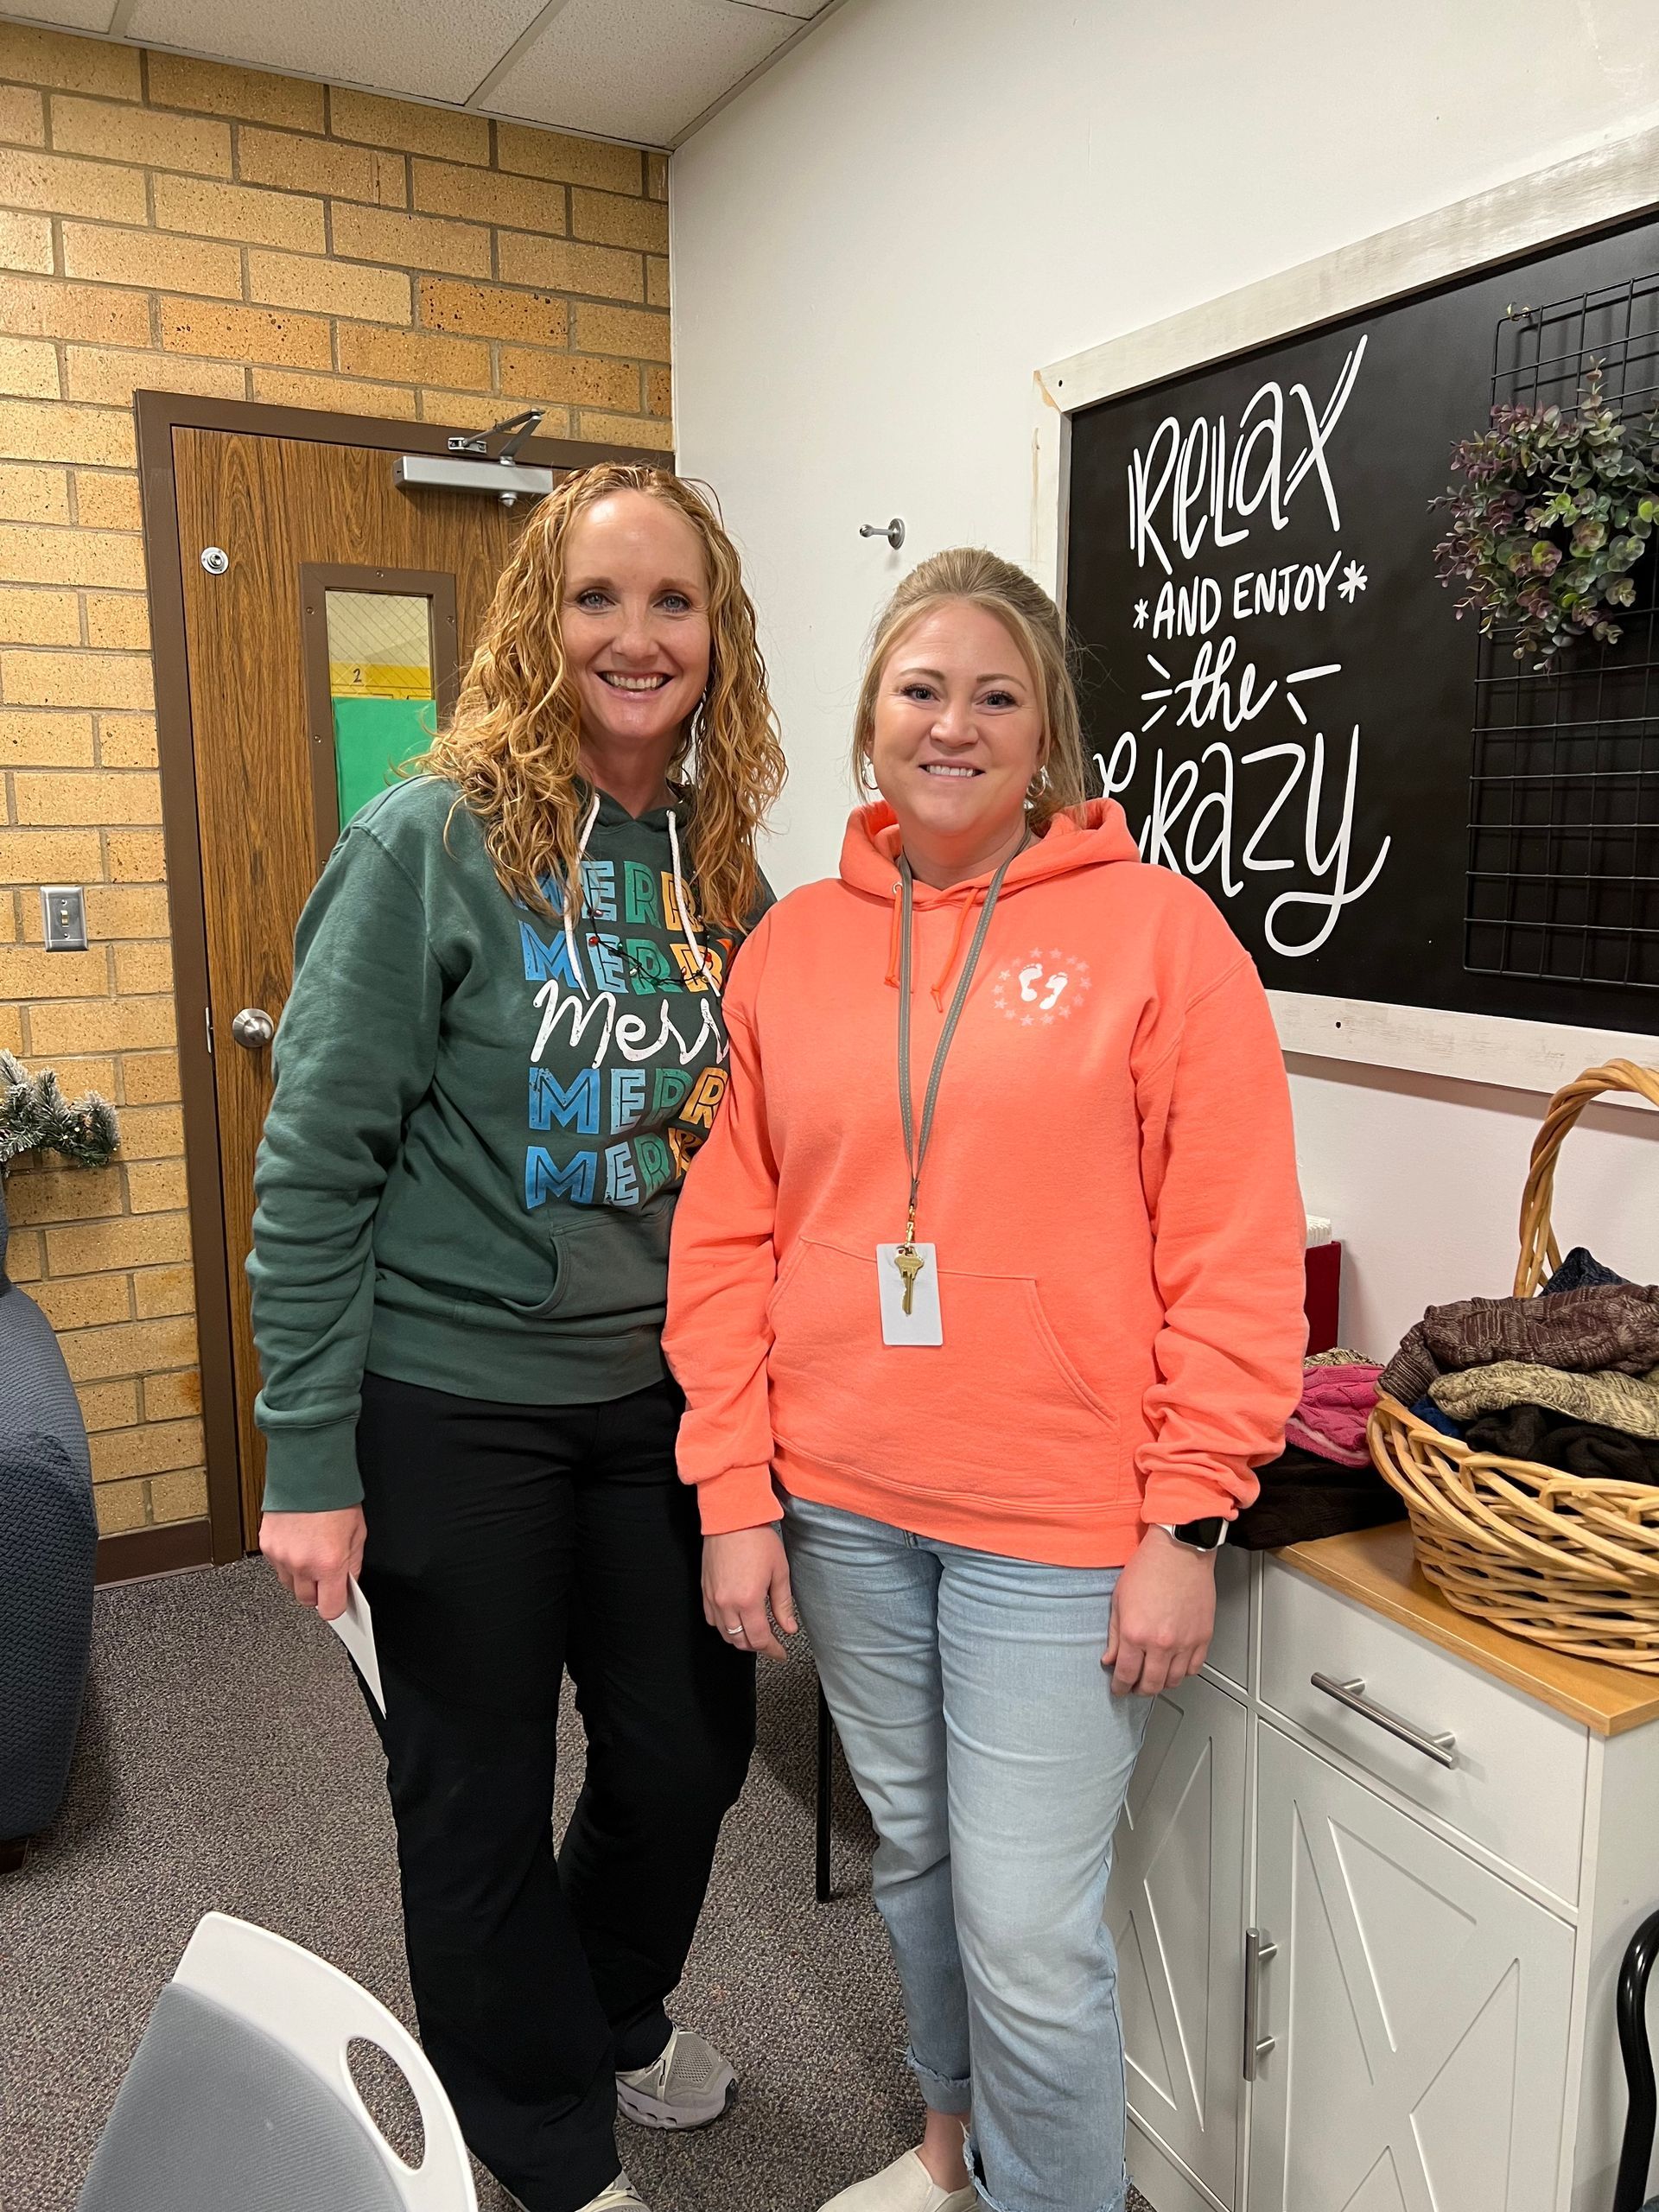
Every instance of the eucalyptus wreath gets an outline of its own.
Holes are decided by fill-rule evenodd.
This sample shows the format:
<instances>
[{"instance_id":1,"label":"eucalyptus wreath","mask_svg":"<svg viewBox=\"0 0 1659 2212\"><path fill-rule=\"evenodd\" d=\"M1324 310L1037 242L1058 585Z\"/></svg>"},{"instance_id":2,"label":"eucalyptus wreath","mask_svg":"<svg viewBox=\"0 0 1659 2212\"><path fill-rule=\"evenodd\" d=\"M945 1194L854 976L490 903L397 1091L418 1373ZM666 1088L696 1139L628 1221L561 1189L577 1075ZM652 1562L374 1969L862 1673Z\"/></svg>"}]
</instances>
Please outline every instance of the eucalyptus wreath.
<instances>
[{"instance_id":1,"label":"eucalyptus wreath","mask_svg":"<svg viewBox=\"0 0 1659 2212\"><path fill-rule=\"evenodd\" d=\"M63 1095L54 1072L48 1070L35 1077L9 1052L0 1051L0 1168L31 1151L53 1150L76 1166L100 1167L107 1164L119 1141L114 1108L94 1091L73 1103Z\"/></svg>"},{"instance_id":2,"label":"eucalyptus wreath","mask_svg":"<svg viewBox=\"0 0 1659 2212\"><path fill-rule=\"evenodd\" d=\"M1631 423L1605 398L1602 365L1592 362L1573 412L1504 402L1493 407L1490 429L1462 441L1452 453L1452 468L1460 479L1429 505L1447 510L1446 533L1434 549L1441 583L1464 587L1456 613L1478 611L1483 635L1514 625L1513 655L1546 671L1565 648L1586 638L1608 646L1623 634L1617 615L1637 601L1636 569L1659 521L1659 408Z\"/></svg>"}]
</instances>

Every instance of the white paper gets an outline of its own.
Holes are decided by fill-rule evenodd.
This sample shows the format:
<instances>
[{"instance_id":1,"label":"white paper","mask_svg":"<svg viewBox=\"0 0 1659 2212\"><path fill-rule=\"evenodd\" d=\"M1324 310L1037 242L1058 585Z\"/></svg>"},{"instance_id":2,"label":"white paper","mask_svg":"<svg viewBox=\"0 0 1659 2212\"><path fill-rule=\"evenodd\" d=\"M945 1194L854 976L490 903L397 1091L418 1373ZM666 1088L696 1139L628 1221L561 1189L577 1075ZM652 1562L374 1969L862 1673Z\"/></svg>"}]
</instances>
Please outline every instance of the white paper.
<instances>
[{"instance_id":1,"label":"white paper","mask_svg":"<svg viewBox=\"0 0 1659 2212\"><path fill-rule=\"evenodd\" d=\"M896 1262L899 1244L878 1244L877 1254L880 1316L884 1344L900 1346L940 1346L943 1343L939 1281L935 1247L927 1243L915 1246L924 1262L914 1279L909 1314L904 1311L905 1282Z\"/></svg>"},{"instance_id":2,"label":"white paper","mask_svg":"<svg viewBox=\"0 0 1659 2212\"><path fill-rule=\"evenodd\" d=\"M355 1578L348 1579L348 1598L345 1611L327 1624L343 1643L363 1676L379 1710L385 1715L385 1707L374 1640L371 1609Z\"/></svg>"}]
</instances>

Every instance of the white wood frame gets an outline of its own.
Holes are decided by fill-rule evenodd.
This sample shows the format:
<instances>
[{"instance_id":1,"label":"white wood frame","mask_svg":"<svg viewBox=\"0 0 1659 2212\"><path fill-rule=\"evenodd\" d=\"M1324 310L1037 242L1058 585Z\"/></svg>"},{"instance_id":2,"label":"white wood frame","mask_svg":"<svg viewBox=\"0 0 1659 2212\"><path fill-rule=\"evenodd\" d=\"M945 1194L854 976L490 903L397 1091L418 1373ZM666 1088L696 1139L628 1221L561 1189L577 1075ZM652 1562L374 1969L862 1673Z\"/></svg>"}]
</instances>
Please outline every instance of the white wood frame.
<instances>
[{"instance_id":1,"label":"white wood frame","mask_svg":"<svg viewBox=\"0 0 1659 2212\"><path fill-rule=\"evenodd\" d=\"M1071 356L1035 372L1032 571L1064 603L1071 414L1092 404L1407 296L1451 278L1659 209L1659 127L1648 127ZM1284 1050L1548 1094L1583 1069L1618 1056L1659 1066L1659 1034L1585 1027L1276 990L1270 995Z\"/></svg>"}]
</instances>

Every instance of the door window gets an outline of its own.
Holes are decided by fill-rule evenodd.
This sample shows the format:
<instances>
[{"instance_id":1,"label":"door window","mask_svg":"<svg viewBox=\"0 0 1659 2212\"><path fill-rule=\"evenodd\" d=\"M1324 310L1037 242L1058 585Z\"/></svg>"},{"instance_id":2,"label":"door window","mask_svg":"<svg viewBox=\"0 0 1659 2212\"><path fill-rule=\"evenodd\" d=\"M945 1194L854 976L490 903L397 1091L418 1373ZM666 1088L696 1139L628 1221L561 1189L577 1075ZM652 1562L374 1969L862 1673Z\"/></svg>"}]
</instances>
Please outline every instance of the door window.
<instances>
[{"instance_id":1,"label":"door window","mask_svg":"<svg viewBox=\"0 0 1659 2212\"><path fill-rule=\"evenodd\" d=\"M336 797L341 828L395 779L403 765L429 748L435 731L435 691L430 599L423 595L332 588L325 595Z\"/></svg>"},{"instance_id":2,"label":"door window","mask_svg":"<svg viewBox=\"0 0 1659 2212\"><path fill-rule=\"evenodd\" d=\"M431 745L440 721L454 702L457 629L454 576L445 572L302 563L300 568L302 628L318 871L343 828Z\"/></svg>"}]
</instances>

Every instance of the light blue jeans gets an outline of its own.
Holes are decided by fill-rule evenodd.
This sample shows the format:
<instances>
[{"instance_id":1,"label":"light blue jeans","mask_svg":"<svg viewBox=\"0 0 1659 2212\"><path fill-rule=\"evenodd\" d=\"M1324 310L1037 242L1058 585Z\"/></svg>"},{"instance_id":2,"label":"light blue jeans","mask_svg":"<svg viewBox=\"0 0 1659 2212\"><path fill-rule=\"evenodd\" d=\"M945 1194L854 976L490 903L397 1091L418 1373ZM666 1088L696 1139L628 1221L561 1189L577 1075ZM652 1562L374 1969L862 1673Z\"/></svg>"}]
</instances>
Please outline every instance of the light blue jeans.
<instances>
[{"instance_id":1,"label":"light blue jeans","mask_svg":"<svg viewBox=\"0 0 1659 2212\"><path fill-rule=\"evenodd\" d=\"M1149 1700L1115 1695L1102 1665L1118 1569L1059 1567L999 1556L917 1535L824 1504L788 1497L784 1529L796 1597L849 1765L879 1833L873 1890L891 1937L906 2005L912 2067L932 2109L973 2113L970 2158L980 2197L995 2212L1122 2212L1125 2191L1125 2088L1115 1949L1103 1915L1113 1838L1147 1723Z\"/></svg>"}]
</instances>

